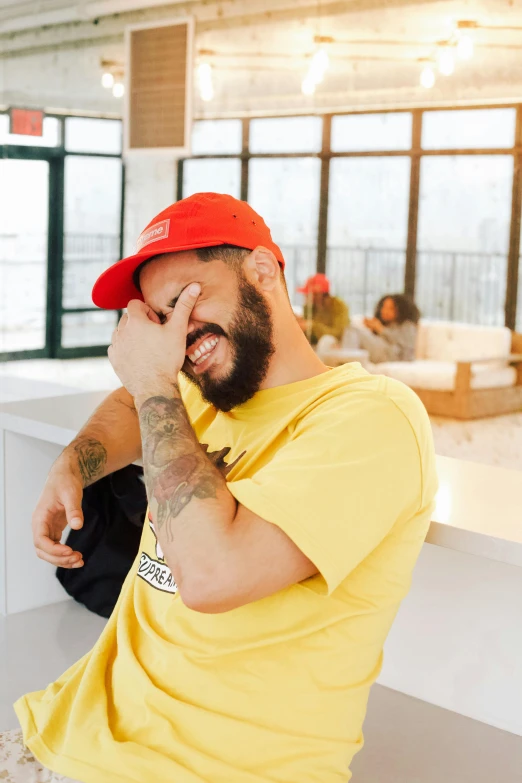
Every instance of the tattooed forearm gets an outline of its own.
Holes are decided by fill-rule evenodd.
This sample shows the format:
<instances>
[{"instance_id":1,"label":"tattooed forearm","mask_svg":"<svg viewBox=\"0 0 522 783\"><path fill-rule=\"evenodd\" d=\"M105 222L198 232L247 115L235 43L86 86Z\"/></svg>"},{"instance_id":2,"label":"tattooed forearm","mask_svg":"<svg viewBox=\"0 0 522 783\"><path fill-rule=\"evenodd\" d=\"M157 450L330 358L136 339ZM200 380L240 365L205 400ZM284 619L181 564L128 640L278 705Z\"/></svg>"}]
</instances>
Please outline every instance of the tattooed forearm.
<instances>
[{"instance_id":1,"label":"tattooed forearm","mask_svg":"<svg viewBox=\"0 0 522 783\"><path fill-rule=\"evenodd\" d=\"M225 479L205 455L195 436L180 397L155 396L146 400L139 410L139 415L143 447L143 459L146 485L149 502L156 501L155 523L158 532L167 524L168 539L172 540L171 523L193 499L216 498L218 490L226 485Z\"/></svg>"},{"instance_id":2,"label":"tattooed forearm","mask_svg":"<svg viewBox=\"0 0 522 783\"><path fill-rule=\"evenodd\" d=\"M102 476L104 471L107 460L107 452L102 443L93 438L82 437L72 445L77 456L78 464L84 486L88 486Z\"/></svg>"}]
</instances>

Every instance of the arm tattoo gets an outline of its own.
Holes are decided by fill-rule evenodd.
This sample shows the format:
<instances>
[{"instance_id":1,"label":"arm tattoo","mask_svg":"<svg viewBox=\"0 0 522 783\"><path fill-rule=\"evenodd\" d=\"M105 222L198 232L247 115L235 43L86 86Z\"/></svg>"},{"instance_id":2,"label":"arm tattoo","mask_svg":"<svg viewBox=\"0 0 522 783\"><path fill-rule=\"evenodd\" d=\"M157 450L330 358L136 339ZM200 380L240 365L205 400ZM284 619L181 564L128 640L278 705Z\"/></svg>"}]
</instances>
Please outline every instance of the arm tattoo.
<instances>
[{"instance_id":1,"label":"arm tattoo","mask_svg":"<svg viewBox=\"0 0 522 783\"><path fill-rule=\"evenodd\" d=\"M168 539L172 541L171 523L191 501L194 496L199 499L216 498L217 492L226 482L214 465L209 461L197 440L180 397L170 398L156 396L148 399L140 408L139 415L143 445L143 459L146 485L149 502L154 499L158 505L155 521L158 533L163 526L167 525Z\"/></svg>"},{"instance_id":2,"label":"arm tattoo","mask_svg":"<svg viewBox=\"0 0 522 783\"><path fill-rule=\"evenodd\" d=\"M74 445L74 450L77 454L80 473L85 487L102 477L107 460L107 452L103 444L94 438L82 437Z\"/></svg>"}]
</instances>

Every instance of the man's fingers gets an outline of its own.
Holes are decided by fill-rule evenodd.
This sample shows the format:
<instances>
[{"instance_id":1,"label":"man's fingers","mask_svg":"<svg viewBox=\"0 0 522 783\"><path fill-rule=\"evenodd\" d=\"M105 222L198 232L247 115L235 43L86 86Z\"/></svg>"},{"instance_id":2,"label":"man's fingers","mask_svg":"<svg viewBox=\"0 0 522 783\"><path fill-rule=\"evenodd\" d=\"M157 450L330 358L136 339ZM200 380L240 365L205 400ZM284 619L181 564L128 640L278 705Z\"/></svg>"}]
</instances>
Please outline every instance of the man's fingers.
<instances>
[{"instance_id":1,"label":"man's fingers","mask_svg":"<svg viewBox=\"0 0 522 783\"><path fill-rule=\"evenodd\" d=\"M83 527L84 518L81 506L82 496L82 492L72 492L65 495L62 501L63 503L67 522L71 528L77 530Z\"/></svg>"},{"instance_id":2,"label":"man's fingers","mask_svg":"<svg viewBox=\"0 0 522 783\"><path fill-rule=\"evenodd\" d=\"M157 314L153 309L149 307L147 314L148 319L154 323L159 324L157 325L161 324L161 320Z\"/></svg>"},{"instance_id":3,"label":"man's fingers","mask_svg":"<svg viewBox=\"0 0 522 783\"><path fill-rule=\"evenodd\" d=\"M75 568L83 566L84 562L81 553L77 552L66 557L53 555L42 549L36 547L36 552L38 557L43 560L50 563L55 566L69 568Z\"/></svg>"},{"instance_id":4,"label":"man's fingers","mask_svg":"<svg viewBox=\"0 0 522 783\"><path fill-rule=\"evenodd\" d=\"M125 313L124 313L119 321L116 332L117 331L121 328L125 327L126 323L128 322L129 316Z\"/></svg>"},{"instance_id":5,"label":"man's fingers","mask_svg":"<svg viewBox=\"0 0 522 783\"><path fill-rule=\"evenodd\" d=\"M127 310L128 316L124 315L121 319L130 317L143 316L147 316L148 310L151 308L141 300L134 299L130 300L127 306Z\"/></svg>"},{"instance_id":6,"label":"man's fingers","mask_svg":"<svg viewBox=\"0 0 522 783\"><path fill-rule=\"evenodd\" d=\"M197 283L192 283L185 288L181 293L179 297L171 317L168 322L170 326L175 321L175 328L179 328L183 324L186 330L191 313L201 292L201 286Z\"/></svg>"}]
</instances>

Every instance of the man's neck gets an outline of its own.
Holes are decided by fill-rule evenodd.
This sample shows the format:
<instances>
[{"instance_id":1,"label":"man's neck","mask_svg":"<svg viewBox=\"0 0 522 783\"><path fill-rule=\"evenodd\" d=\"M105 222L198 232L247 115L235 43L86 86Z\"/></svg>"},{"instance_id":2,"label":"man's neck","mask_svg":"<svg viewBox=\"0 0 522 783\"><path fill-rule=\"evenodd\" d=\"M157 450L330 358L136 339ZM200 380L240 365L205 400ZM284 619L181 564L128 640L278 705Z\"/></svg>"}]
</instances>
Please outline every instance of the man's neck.
<instances>
[{"instance_id":1,"label":"man's neck","mask_svg":"<svg viewBox=\"0 0 522 783\"><path fill-rule=\"evenodd\" d=\"M268 373L260 389L266 389L306 380L326 372L329 368L321 361L308 342L293 314L280 327L274 329L274 340L276 349L271 361Z\"/></svg>"}]
</instances>

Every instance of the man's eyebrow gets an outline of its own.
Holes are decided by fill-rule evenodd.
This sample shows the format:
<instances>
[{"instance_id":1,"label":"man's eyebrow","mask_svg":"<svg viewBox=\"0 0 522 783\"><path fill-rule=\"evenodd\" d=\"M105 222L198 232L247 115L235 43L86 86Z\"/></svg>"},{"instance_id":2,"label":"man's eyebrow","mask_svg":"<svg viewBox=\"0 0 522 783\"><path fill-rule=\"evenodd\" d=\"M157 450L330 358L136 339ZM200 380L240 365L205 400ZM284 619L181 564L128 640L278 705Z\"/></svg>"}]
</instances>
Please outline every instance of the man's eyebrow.
<instances>
[{"instance_id":1,"label":"man's eyebrow","mask_svg":"<svg viewBox=\"0 0 522 783\"><path fill-rule=\"evenodd\" d=\"M179 298L179 296L175 297L167 304L167 307L171 308L175 308Z\"/></svg>"},{"instance_id":2,"label":"man's eyebrow","mask_svg":"<svg viewBox=\"0 0 522 783\"><path fill-rule=\"evenodd\" d=\"M184 289L185 291L186 286L184 286L179 295L170 300L167 304L167 308L171 308L173 309L175 308L180 296L183 292ZM156 311L156 315L157 314L159 318L166 318L166 314L161 311Z\"/></svg>"}]
</instances>

